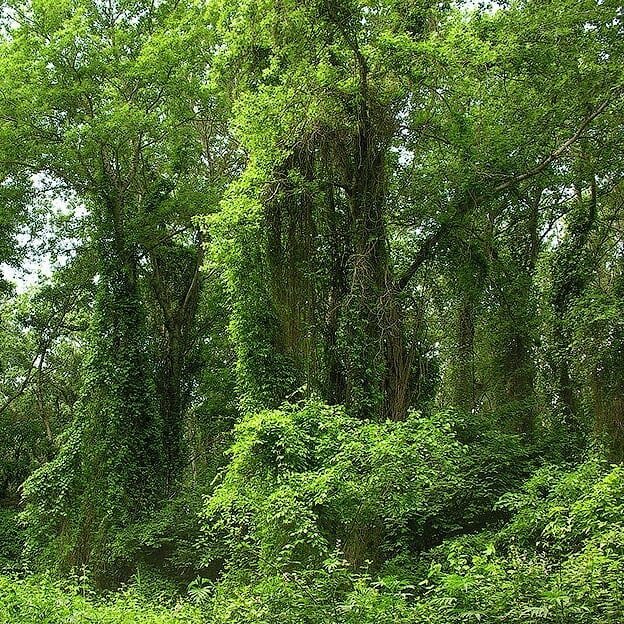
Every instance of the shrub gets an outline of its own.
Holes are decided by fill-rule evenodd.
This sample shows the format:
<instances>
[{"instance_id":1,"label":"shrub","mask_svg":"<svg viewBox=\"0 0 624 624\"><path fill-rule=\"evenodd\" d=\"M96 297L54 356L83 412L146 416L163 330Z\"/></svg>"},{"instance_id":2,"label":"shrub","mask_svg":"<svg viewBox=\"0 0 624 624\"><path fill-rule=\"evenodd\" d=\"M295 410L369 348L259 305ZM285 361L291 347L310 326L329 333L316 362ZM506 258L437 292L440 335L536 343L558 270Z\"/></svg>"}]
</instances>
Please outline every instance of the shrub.
<instances>
[{"instance_id":1,"label":"shrub","mask_svg":"<svg viewBox=\"0 0 624 624\"><path fill-rule=\"evenodd\" d=\"M430 570L425 603L436 610L441 620L450 624L473 620L519 624L535 622L573 624L604 624L624 621L624 466L609 467L593 459L568 472L557 466L543 468L534 474L519 492L502 497L501 504L515 511L513 519L496 534L482 534L481 538L449 541L438 549Z\"/></svg>"},{"instance_id":2,"label":"shrub","mask_svg":"<svg viewBox=\"0 0 624 624\"><path fill-rule=\"evenodd\" d=\"M469 449L457 441L448 420L441 418L421 418L415 413L405 422L372 423L347 416L341 408L309 403L263 412L247 417L236 428L230 463L220 484L208 502L205 513L207 560L224 557L235 567L250 567L268 572L306 567L316 568L337 548L352 565L359 566L369 559L378 562L390 554L410 546L421 549L461 525L462 519L452 512L459 493L466 484L462 469Z\"/></svg>"},{"instance_id":3,"label":"shrub","mask_svg":"<svg viewBox=\"0 0 624 624\"><path fill-rule=\"evenodd\" d=\"M497 512L500 523L435 544L429 526L440 539L462 524L477 522L465 501L490 499L505 478L497 476L497 462L480 489L474 475L488 473L482 461L495 438L484 432L485 439L465 445L446 415L423 418L413 414L406 423L370 423L347 418L339 408L310 404L257 414L244 420L237 429L231 463L205 510L207 557L224 556L226 564L220 581L206 590L202 597L214 624L319 624L330 621L339 624L457 624L471 622L522 624L615 624L624 620L624 468L592 460L576 467L548 466L538 469L524 485L498 498ZM348 544L353 530L359 550ZM514 442L504 437L503 442L514 449Z\"/></svg>"},{"instance_id":4,"label":"shrub","mask_svg":"<svg viewBox=\"0 0 624 624\"><path fill-rule=\"evenodd\" d=\"M463 436L463 425L454 414L447 412L425 417L413 412L405 422L371 422L350 417L338 406L328 406L313 401L248 415L236 428L229 463L213 495L208 498L203 516L205 566L222 565L222 574L209 601L214 622L345 622L412 622L417 609L429 609L429 605L414 607L409 601L414 573L405 562L467 527L479 526L499 516L491 512L494 502L521 474L512 464L524 450L518 437L495 432L483 422L481 431L470 438Z\"/></svg>"},{"instance_id":5,"label":"shrub","mask_svg":"<svg viewBox=\"0 0 624 624\"><path fill-rule=\"evenodd\" d=\"M92 622L100 624L198 624L202 621L198 610L188 605L178 604L169 608L146 604L138 596L131 592L120 592L108 601L97 600L85 596L85 588L62 585L44 576L31 577L27 580L19 580L0 576L0 624L67 624L71 622Z\"/></svg>"}]
</instances>

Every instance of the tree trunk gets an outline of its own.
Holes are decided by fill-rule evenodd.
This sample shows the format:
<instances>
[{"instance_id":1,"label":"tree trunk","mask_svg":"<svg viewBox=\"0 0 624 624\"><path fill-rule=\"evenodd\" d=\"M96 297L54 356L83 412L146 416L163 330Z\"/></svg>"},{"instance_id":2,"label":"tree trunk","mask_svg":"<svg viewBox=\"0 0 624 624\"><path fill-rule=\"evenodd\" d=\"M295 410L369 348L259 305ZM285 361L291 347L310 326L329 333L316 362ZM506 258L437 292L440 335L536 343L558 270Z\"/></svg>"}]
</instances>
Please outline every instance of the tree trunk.
<instances>
[{"instance_id":1,"label":"tree trunk","mask_svg":"<svg viewBox=\"0 0 624 624\"><path fill-rule=\"evenodd\" d=\"M457 315L457 353L456 358L453 402L454 406L468 413L472 413L475 408L475 379L474 346L475 331L474 324L474 305L470 293L463 293L461 298Z\"/></svg>"}]
</instances>

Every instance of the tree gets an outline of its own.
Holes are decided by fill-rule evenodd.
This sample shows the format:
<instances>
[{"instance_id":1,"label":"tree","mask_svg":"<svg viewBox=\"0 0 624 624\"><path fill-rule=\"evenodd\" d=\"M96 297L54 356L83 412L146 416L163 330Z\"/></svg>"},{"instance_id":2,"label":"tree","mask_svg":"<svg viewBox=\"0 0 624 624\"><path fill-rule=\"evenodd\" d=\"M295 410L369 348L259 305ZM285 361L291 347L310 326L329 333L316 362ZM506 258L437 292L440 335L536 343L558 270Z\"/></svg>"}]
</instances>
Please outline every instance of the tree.
<instances>
[{"instance_id":1,"label":"tree","mask_svg":"<svg viewBox=\"0 0 624 624\"><path fill-rule=\"evenodd\" d=\"M69 563L90 562L104 569L106 544L112 527L126 525L154 506L179 471L184 360L186 345L179 343L195 316L201 243L187 234L191 216L203 210L210 172L206 170L211 130L211 98L204 86L206 32L199 9L186 3L128 3L70 2L16 3L9 6L14 22L3 45L2 74L3 127L15 137L15 160L22 160L29 174L43 173L79 198L88 211L96 265L97 292L79 417L70 443L76 456L70 488L64 490L65 503L54 510L55 532L65 533ZM146 259L150 267L148 284L152 287L159 317L164 320L163 339L166 353L160 377L167 376L168 382L156 391L142 275ZM53 465L34 476L26 492L38 496L37 488L55 472ZM191 256L179 272L163 266L174 261L175 254ZM93 533L89 527L95 522L100 528Z\"/></svg>"}]
</instances>

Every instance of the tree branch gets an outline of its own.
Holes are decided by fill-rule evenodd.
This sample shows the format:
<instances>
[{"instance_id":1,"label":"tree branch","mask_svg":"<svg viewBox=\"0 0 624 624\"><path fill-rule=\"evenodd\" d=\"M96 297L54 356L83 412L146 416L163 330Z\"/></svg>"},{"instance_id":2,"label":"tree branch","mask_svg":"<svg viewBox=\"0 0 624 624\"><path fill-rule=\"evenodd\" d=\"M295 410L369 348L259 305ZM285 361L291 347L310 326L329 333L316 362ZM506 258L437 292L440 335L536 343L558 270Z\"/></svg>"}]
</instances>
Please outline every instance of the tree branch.
<instances>
[{"instance_id":1,"label":"tree branch","mask_svg":"<svg viewBox=\"0 0 624 624\"><path fill-rule=\"evenodd\" d=\"M495 187L490 192L480 194L470 200L462 203L453 217L443 223L425 239L411 264L397 282L397 287L400 292L405 288L422 265L430 256L440 242L454 226L457 217L465 215L472 206L476 206L479 202L489 195L500 193L540 173L559 158L573 145L580 139L584 132L595 119L606 110L612 101L609 99L600 104L592 113L585 118L575 133L545 158L537 165L523 173L509 178Z\"/></svg>"},{"instance_id":2,"label":"tree branch","mask_svg":"<svg viewBox=\"0 0 624 624\"><path fill-rule=\"evenodd\" d=\"M510 178L493 189L494 194L507 189L512 186L532 177L540 173L561 156L575 143L580 139L583 133L592 122L603 112L604 112L611 102L611 100L605 100L602 104L589 115L585 119L576 132L567 140L537 165L522 174Z\"/></svg>"}]
</instances>

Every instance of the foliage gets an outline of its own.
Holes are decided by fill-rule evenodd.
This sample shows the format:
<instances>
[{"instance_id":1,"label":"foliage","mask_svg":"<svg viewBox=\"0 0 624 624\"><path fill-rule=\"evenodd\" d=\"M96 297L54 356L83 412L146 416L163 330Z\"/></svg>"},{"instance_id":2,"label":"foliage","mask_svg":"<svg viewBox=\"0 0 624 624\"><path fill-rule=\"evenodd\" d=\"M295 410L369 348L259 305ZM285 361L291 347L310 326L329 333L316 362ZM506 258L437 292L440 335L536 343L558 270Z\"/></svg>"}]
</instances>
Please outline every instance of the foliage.
<instances>
[{"instance_id":1,"label":"foliage","mask_svg":"<svg viewBox=\"0 0 624 624\"><path fill-rule=\"evenodd\" d=\"M0 616L26 621L277 622L303 623L622 622L622 462L624 458L624 13L621 0L518 0L488 3L418 0L0 0L0 568L10 575L43 572L81 580L75 587L47 577L0 578Z\"/></svg>"},{"instance_id":2,"label":"foliage","mask_svg":"<svg viewBox=\"0 0 624 624\"><path fill-rule=\"evenodd\" d=\"M297 570L317 566L337 550L356 569L369 560L377 565L393 554L424 550L446 536L483 520L481 512L508 488L515 475L512 465L524 453L515 438L482 430L483 439L473 438L470 446L460 443L449 413L426 418L416 413L403 422L370 423L346 415L342 409L313 402L250 415L235 428L235 440L230 450L231 460L221 482L207 503L204 522L207 529L207 563L216 558L225 560L227 567L252 569L269 574L277 570ZM505 449L498 460L490 450L496 445Z\"/></svg>"},{"instance_id":3,"label":"foliage","mask_svg":"<svg viewBox=\"0 0 624 624\"><path fill-rule=\"evenodd\" d=\"M21 531L16 511L11 508L0 508L0 571L4 573L20 567L22 555L24 537Z\"/></svg>"},{"instance_id":4,"label":"foliage","mask_svg":"<svg viewBox=\"0 0 624 624\"><path fill-rule=\"evenodd\" d=\"M66 624L70 622L94 622L112 624L190 624L201 621L197 611L189 606L181 604L171 608L146 603L131 591L121 593L108 600L95 599L84 586L63 584L42 576L32 577L27 580L17 580L3 575L0 579L0 623L5 624Z\"/></svg>"},{"instance_id":5,"label":"foliage","mask_svg":"<svg viewBox=\"0 0 624 624\"><path fill-rule=\"evenodd\" d=\"M452 539L435 548L416 567L399 558L375 573L358 571L334 553L314 569L265 571L262 575L230 573L217 586L206 603L215 622L336 622L342 624L361 622L397 622L431 624L463 622L564 623L617 622L624 613L621 588L623 566L621 529L623 472L621 467L611 467L594 459L571 471L555 466L541 468L521 489L502 497L498 505L518 511L499 530L483 532Z\"/></svg>"},{"instance_id":6,"label":"foliage","mask_svg":"<svg viewBox=\"0 0 624 624\"><path fill-rule=\"evenodd\" d=\"M442 620L448 622L461 622L471 617L483 621L536 622L612 622L621 619L624 609L620 590L623 571L621 529L624 475L620 466L611 468L598 461L591 461L571 471L549 466L538 471L519 492L502 497L500 504L516 511L510 523L494 534L486 534L477 539L450 542L440 548L430 569L426 586L426 602L437 610Z\"/></svg>"}]
</instances>

